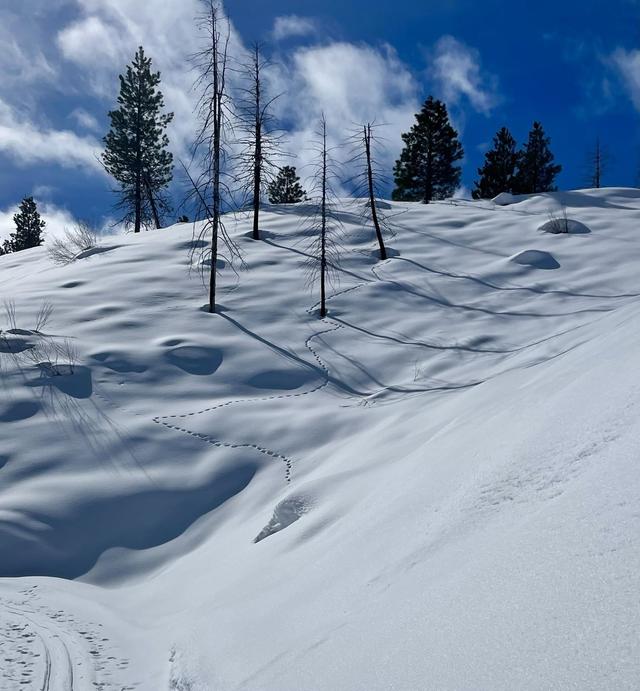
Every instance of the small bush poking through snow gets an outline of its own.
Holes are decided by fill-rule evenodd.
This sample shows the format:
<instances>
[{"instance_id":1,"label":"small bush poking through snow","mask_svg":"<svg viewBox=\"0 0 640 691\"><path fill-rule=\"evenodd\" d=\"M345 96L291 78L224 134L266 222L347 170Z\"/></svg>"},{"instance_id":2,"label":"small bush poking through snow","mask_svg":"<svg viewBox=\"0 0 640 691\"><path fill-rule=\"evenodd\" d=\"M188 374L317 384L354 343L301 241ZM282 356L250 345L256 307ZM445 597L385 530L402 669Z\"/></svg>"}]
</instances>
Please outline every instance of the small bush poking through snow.
<instances>
[{"instance_id":1,"label":"small bush poking through snow","mask_svg":"<svg viewBox=\"0 0 640 691\"><path fill-rule=\"evenodd\" d=\"M54 238L49 244L48 249L48 253L53 262L60 265L66 265L72 263L80 254L97 246L98 242L98 235L95 229L86 221L78 221L73 228L65 230L65 235L59 238Z\"/></svg>"},{"instance_id":2,"label":"small bush poking through snow","mask_svg":"<svg viewBox=\"0 0 640 691\"><path fill-rule=\"evenodd\" d=\"M558 211L551 209L548 213L548 222L543 227L545 231L555 234L564 234L569 233L569 219L568 219L566 206L563 205Z\"/></svg>"}]
</instances>

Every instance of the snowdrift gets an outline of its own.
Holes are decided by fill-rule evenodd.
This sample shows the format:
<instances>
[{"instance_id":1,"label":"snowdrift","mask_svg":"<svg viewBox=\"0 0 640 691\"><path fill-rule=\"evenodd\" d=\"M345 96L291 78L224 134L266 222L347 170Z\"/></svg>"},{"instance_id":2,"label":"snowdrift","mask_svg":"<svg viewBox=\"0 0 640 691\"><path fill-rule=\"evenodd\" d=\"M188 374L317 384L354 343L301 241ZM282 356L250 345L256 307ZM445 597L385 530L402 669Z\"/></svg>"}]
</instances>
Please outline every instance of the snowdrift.
<instances>
[{"instance_id":1,"label":"snowdrift","mask_svg":"<svg viewBox=\"0 0 640 691\"><path fill-rule=\"evenodd\" d=\"M316 297L305 289L304 207L274 207L263 215L264 241L252 242L246 217L230 217L227 224L242 250L248 267L237 275L223 267L220 314L204 312L205 291L191 264L192 225L125 237L62 268L51 263L43 247L0 258L0 300L15 303L15 317L0 316L0 635L3 639L0 689L128 688L287 691L460 689L635 688L639 685L640 477L637 468L640 433L640 243L637 232L640 192L610 188L511 198L504 207L490 202L387 204L396 232L388 261L376 260L373 230L362 226L358 201L342 202L345 245L327 320L318 319ZM590 233L551 234L538 231L559 204ZM38 310L45 301L54 307L49 323L36 329Z\"/></svg>"}]
</instances>

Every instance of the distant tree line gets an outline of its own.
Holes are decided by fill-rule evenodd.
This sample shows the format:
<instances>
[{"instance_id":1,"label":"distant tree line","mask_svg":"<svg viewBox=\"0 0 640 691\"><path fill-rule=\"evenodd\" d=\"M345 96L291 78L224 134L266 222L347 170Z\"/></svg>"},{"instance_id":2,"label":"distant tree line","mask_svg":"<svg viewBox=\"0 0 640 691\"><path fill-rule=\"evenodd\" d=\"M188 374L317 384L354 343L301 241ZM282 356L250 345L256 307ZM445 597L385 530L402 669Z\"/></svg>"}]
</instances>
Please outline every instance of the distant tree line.
<instances>
[{"instance_id":1,"label":"distant tree line","mask_svg":"<svg viewBox=\"0 0 640 691\"><path fill-rule=\"evenodd\" d=\"M535 121L524 147L518 151L516 141L506 127L501 128L493 139L493 146L486 152L484 165L478 169L479 178L472 193L475 199L492 198L503 192L518 194L531 194L556 191L555 181L557 176L562 171L562 166L556 164L550 146L550 139L546 135L541 124Z\"/></svg>"}]
</instances>

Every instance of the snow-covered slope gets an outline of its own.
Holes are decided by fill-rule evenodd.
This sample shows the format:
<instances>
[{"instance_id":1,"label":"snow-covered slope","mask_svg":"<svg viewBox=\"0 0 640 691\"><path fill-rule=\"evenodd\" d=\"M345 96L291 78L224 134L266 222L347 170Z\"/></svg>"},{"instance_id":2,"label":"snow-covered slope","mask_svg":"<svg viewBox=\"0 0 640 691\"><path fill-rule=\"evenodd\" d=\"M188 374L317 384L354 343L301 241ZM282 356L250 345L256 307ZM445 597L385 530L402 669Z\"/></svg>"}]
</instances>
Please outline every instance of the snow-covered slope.
<instances>
[{"instance_id":1,"label":"snow-covered slope","mask_svg":"<svg viewBox=\"0 0 640 691\"><path fill-rule=\"evenodd\" d=\"M320 320L305 283L304 207L276 208L264 215L264 242L249 240L247 219L228 220L248 263L246 271L222 273L221 314L206 314L203 286L190 267L191 225L104 241L101 252L62 268L52 265L42 248L0 258L0 297L15 301L16 324L3 323L0 357L0 689L144 689L288 691L570 689L634 689L640 687L640 475L638 465L640 442L640 191L611 189L517 198L505 207L486 202L391 205L396 230L390 260L376 261L372 234L358 219L358 203L344 201L345 249L327 320ZM556 235L539 231L559 202L565 204L573 233ZM41 362L51 357L51 341L78 354L73 371L61 355L56 375ZM55 306L44 337L32 331L42 302Z\"/></svg>"}]
</instances>

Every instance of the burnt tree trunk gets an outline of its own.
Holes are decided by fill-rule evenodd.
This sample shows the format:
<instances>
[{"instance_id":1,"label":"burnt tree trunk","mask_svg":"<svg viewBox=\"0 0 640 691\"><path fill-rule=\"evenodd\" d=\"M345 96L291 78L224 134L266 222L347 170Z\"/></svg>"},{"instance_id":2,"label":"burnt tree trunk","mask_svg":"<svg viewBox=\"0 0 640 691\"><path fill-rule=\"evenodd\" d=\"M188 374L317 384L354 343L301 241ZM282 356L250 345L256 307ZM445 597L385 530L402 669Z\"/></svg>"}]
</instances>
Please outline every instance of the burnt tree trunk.
<instances>
[{"instance_id":1,"label":"burnt tree trunk","mask_svg":"<svg viewBox=\"0 0 640 691\"><path fill-rule=\"evenodd\" d=\"M364 136L367 170L367 177L369 200L372 218L379 246L381 260L387 260L387 254L382 234L378 217L375 196L375 192L371 151L371 124L364 125Z\"/></svg>"},{"instance_id":2,"label":"burnt tree trunk","mask_svg":"<svg viewBox=\"0 0 640 691\"><path fill-rule=\"evenodd\" d=\"M262 183L262 121L261 100L260 57L258 46L256 44L254 57L255 79L254 87L255 89L255 139L254 162L253 216L253 239L258 240L260 239L259 225L260 199Z\"/></svg>"},{"instance_id":3,"label":"burnt tree trunk","mask_svg":"<svg viewBox=\"0 0 640 691\"><path fill-rule=\"evenodd\" d=\"M327 214L327 155L326 132L326 122L323 118L322 127L322 180L321 221L321 242L320 275L321 306L320 315L322 319L326 316L326 271L327 267L326 250Z\"/></svg>"}]
</instances>

